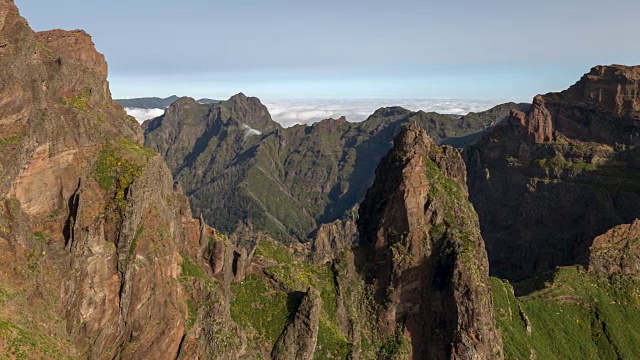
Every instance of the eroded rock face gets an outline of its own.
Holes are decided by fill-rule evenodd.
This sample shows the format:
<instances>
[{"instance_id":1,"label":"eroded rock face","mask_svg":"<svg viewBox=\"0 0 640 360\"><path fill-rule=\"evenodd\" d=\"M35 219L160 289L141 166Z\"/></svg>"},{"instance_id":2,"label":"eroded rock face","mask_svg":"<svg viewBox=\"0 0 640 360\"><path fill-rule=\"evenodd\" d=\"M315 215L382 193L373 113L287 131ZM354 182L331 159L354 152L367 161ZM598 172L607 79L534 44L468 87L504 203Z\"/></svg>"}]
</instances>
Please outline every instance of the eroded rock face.
<instances>
[{"instance_id":1,"label":"eroded rock face","mask_svg":"<svg viewBox=\"0 0 640 360\"><path fill-rule=\"evenodd\" d=\"M313 237L313 243L311 251L311 262L317 265L324 264L335 259L342 250L348 249L357 243L357 227L354 221L348 220L337 220L329 224L324 224L319 227Z\"/></svg>"},{"instance_id":2,"label":"eroded rock face","mask_svg":"<svg viewBox=\"0 0 640 360\"><path fill-rule=\"evenodd\" d=\"M107 82L107 65L85 32L57 30L34 34L11 1L0 0L0 173L0 245L4 253L0 271L6 276L1 289L12 295L0 306L0 318L11 326L24 326L38 345L30 356L88 358L153 359L174 359L179 355L187 330L186 291L203 296L193 283L177 281L186 262L211 272L203 255L213 241L220 241L215 230L192 218L187 199L174 189L172 176L163 159L152 151L141 147L142 132L137 123L112 101ZM12 346L11 334L0 347ZM17 352L25 350L14 344Z\"/></svg>"},{"instance_id":3,"label":"eroded rock face","mask_svg":"<svg viewBox=\"0 0 640 360\"><path fill-rule=\"evenodd\" d=\"M584 75L582 79L568 90L578 98L589 100L597 103L605 110L619 116L626 115L638 118L640 110L640 67L636 66L611 65L609 66L599 66L593 67L589 73Z\"/></svg>"},{"instance_id":4,"label":"eroded rock face","mask_svg":"<svg viewBox=\"0 0 640 360\"><path fill-rule=\"evenodd\" d=\"M636 220L632 223L619 225L596 237L593 241L590 251L589 265L588 267L589 271L607 273L634 274L638 274L640 267L640 246L638 246L640 239L640 220Z\"/></svg>"},{"instance_id":5,"label":"eroded rock face","mask_svg":"<svg viewBox=\"0 0 640 360\"><path fill-rule=\"evenodd\" d=\"M317 341L320 308L322 304L319 292L313 288L309 288L307 292L303 297L293 320L285 329L275 345L271 355L272 360L309 360L313 359Z\"/></svg>"},{"instance_id":6,"label":"eroded rock face","mask_svg":"<svg viewBox=\"0 0 640 360\"><path fill-rule=\"evenodd\" d=\"M374 285L376 302L382 304L379 316L379 331L389 337L403 336L411 340L410 354L413 359L485 359L501 357L501 341L495 329L490 292L488 288L488 264L476 214L467 199L465 164L454 148L436 146L423 130L412 124L398 135L393 149L382 161L376 172L376 179L361 206L358 227L360 234L360 246L365 253L357 263L366 269L367 281Z\"/></svg>"},{"instance_id":7,"label":"eroded rock face","mask_svg":"<svg viewBox=\"0 0 640 360\"><path fill-rule=\"evenodd\" d=\"M630 223L640 216L640 192L634 181L640 175L638 149L640 134L637 112L633 110L638 98L637 91L639 66L596 66L571 88L562 92L536 96L528 113L513 111L508 122L495 127L478 143L466 149L465 154L468 170L470 197L479 215L483 236L486 242L493 275L515 281L553 269L557 266L578 264L586 266L589 262L589 249L593 238L619 224Z\"/></svg>"}]
</instances>

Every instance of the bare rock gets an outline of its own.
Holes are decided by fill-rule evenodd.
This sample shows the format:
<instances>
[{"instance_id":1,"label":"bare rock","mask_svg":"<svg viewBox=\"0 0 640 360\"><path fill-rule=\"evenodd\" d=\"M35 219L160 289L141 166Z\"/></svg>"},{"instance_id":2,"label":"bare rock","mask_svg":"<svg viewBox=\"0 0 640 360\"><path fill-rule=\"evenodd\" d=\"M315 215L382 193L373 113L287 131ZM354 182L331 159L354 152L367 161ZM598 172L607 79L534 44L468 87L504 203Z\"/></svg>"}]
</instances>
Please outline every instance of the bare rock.
<instances>
[{"instance_id":1,"label":"bare rock","mask_svg":"<svg viewBox=\"0 0 640 360\"><path fill-rule=\"evenodd\" d=\"M618 225L595 238L590 249L590 255L588 269L593 272L628 274L638 274L640 270L640 220L635 220L633 223Z\"/></svg>"},{"instance_id":2,"label":"bare rock","mask_svg":"<svg viewBox=\"0 0 640 360\"><path fill-rule=\"evenodd\" d=\"M382 161L376 172L376 178L360 208L358 223L361 249L366 253L359 259L359 266L368 269L367 282L374 286L376 301L380 304L379 331L388 338L403 336L410 340L413 359L478 359L501 358L501 340L495 327L491 297L488 284L488 264L477 216L467 198L465 166L458 152L454 148L436 146L424 131L415 125L410 125L396 137L394 147Z\"/></svg>"},{"instance_id":3,"label":"bare rock","mask_svg":"<svg viewBox=\"0 0 640 360\"><path fill-rule=\"evenodd\" d=\"M313 288L309 288L303 298L296 312L293 320L285 329L277 341L272 351L271 356L273 360L309 360L313 359L317 341L318 334L319 316L322 304L319 292Z\"/></svg>"}]
</instances>

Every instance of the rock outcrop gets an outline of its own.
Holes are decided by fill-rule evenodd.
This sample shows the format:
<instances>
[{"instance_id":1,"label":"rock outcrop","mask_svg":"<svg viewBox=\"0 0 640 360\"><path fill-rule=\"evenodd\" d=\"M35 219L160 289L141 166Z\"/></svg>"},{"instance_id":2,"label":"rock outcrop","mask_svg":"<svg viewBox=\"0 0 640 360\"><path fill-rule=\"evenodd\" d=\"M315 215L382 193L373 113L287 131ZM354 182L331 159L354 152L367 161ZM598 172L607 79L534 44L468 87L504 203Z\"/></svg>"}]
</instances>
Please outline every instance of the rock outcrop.
<instances>
[{"instance_id":1,"label":"rock outcrop","mask_svg":"<svg viewBox=\"0 0 640 360\"><path fill-rule=\"evenodd\" d=\"M317 265L324 264L333 261L344 249L349 249L357 243L358 234L355 222L351 220L337 220L329 224L321 224L313 236L311 252L311 262Z\"/></svg>"},{"instance_id":2,"label":"rock outcrop","mask_svg":"<svg viewBox=\"0 0 640 360\"><path fill-rule=\"evenodd\" d=\"M501 358L501 340L495 328L490 291L488 285L488 262L476 214L467 198L465 165L456 149L438 146L416 124L411 124L396 137L394 147L381 162L376 172L376 178L360 208L358 223L361 255L355 264L364 269L366 281L374 286L374 298L380 306L378 330L389 339L406 338L410 340L409 354L414 359L490 359ZM396 356L403 350L397 346L391 355Z\"/></svg>"},{"instance_id":3,"label":"rock outcrop","mask_svg":"<svg viewBox=\"0 0 640 360\"><path fill-rule=\"evenodd\" d=\"M640 67L634 67L619 65L611 65L609 66L599 66L593 67L589 73L584 75L582 79L569 89L569 93L579 99L583 99L597 103L603 110L610 112L617 116L629 116L640 119Z\"/></svg>"},{"instance_id":4,"label":"rock outcrop","mask_svg":"<svg viewBox=\"0 0 640 360\"><path fill-rule=\"evenodd\" d=\"M578 264L587 266L592 239L619 224L630 223L640 216L640 190L633 180L640 176L638 150L640 130L634 105L637 101L638 67L612 66L596 66L577 83L565 91L536 96L528 113L513 111L508 121L493 128L481 141L465 150L471 199L479 215L483 236L486 242L493 275L515 281L551 270L557 266Z\"/></svg>"},{"instance_id":5,"label":"rock outcrop","mask_svg":"<svg viewBox=\"0 0 640 360\"><path fill-rule=\"evenodd\" d=\"M293 320L285 329L277 341L271 354L272 360L312 360L314 354L317 342L320 309L321 305L320 293L313 288L309 288L303 297Z\"/></svg>"},{"instance_id":6,"label":"rock outcrop","mask_svg":"<svg viewBox=\"0 0 640 360\"><path fill-rule=\"evenodd\" d=\"M588 269L593 272L627 274L638 274L640 270L640 246L638 246L640 239L640 220L636 220L630 224L624 224L616 226L605 233L596 237L593 241L590 251L590 255Z\"/></svg>"}]
</instances>

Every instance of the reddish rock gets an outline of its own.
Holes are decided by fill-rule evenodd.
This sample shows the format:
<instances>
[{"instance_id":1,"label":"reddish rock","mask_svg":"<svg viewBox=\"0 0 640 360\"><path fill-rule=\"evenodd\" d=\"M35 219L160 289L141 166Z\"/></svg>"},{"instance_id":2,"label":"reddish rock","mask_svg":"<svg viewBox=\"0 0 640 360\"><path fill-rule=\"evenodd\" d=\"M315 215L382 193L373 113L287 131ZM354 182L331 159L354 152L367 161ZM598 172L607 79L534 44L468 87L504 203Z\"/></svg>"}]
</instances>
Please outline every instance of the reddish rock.
<instances>
[{"instance_id":1,"label":"reddish rock","mask_svg":"<svg viewBox=\"0 0 640 360\"><path fill-rule=\"evenodd\" d=\"M611 66L594 66L589 73L584 75L581 80L569 89L569 92L579 99L584 99L598 103L603 109L618 116L631 116L640 119L640 76L640 66L609 65Z\"/></svg>"},{"instance_id":2,"label":"reddish rock","mask_svg":"<svg viewBox=\"0 0 640 360\"><path fill-rule=\"evenodd\" d=\"M90 35L82 30L65 31L60 29L47 31L36 33L36 40L41 43L44 47L54 52L63 61L68 61L93 71L102 76L106 77L108 72L108 67L104 56L96 50Z\"/></svg>"},{"instance_id":3,"label":"reddish rock","mask_svg":"<svg viewBox=\"0 0 640 360\"><path fill-rule=\"evenodd\" d=\"M358 225L362 255L356 257L356 263L368 270L367 282L373 285L375 299L380 305L378 329L384 337L398 336L399 331L410 340L412 359L500 359L502 344L495 326L488 275L488 264L477 216L467 198L465 165L457 151L453 148L436 146L423 130L412 124L396 137L394 147L381 162L376 172L376 178L360 208Z\"/></svg>"},{"instance_id":4,"label":"reddish rock","mask_svg":"<svg viewBox=\"0 0 640 360\"><path fill-rule=\"evenodd\" d=\"M638 274L640 271L640 220L635 220L634 223L618 225L609 230L605 233L594 238L590 251L590 255L588 269L593 272L631 274Z\"/></svg>"}]
</instances>

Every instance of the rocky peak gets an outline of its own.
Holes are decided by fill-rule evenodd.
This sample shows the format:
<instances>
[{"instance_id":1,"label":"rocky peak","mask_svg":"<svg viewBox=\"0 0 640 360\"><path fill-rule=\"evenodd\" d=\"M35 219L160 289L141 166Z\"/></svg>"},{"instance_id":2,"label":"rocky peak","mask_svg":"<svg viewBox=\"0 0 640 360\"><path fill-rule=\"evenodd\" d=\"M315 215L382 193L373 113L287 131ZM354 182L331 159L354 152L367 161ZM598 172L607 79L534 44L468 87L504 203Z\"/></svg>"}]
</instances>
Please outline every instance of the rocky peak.
<instances>
[{"instance_id":1,"label":"rocky peak","mask_svg":"<svg viewBox=\"0 0 640 360\"><path fill-rule=\"evenodd\" d=\"M223 101L217 106L223 113L223 118L225 114L224 111L228 111L228 113L233 115L236 120L242 120L242 123L263 133L267 133L276 129L280 129L281 127L277 122L273 121L266 107L262 104L258 98L254 97L247 97L242 92L233 96L228 101Z\"/></svg>"},{"instance_id":2,"label":"rocky peak","mask_svg":"<svg viewBox=\"0 0 640 360\"><path fill-rule=\"evenodd\" d=\"M198 112L202 108L207 106L200 104L194 99L190 97L181 97L172 103L165 111L165 117L166 119L177 123L183 121L183 117L195 111Z\"/></svg>"},{"instance_id":3,"label":"rocky peak","mask_svg":"<svg viewBox=\"0 0 640 360\"><path fill-rule=\"evenodd\" d=\"M296 311L294 318L285 329L277 341L274 347L271 355L273 360L312 360L317 345L319 319L322 302L320 296L320 292L313 288L308 288L307 292L303 296L301 302Z\"/></svg>"},{"instance_id":4,"label":"rocky peak","mask_svg":"<svg viewBox=\"0 0 640 360\"><path fill-rule=\"evenodd\" d=\"M501 341L495 329L491 298L488 288L488 263L483 241L480 235L477 215L468 201L465 183L466 171L459 153L453 148L436 146L427 133L414 123L401 130L395 139L393 149L384 157L376 171L376 178L360 207L358 225L361 246L364 251L360 266L365 266L367 281L374 286L376 300L381 306L379 329L384 335L409 338L411 345L410 353L414 359L432 358L436 359L451 358L466 359L501 358Z\"/></svg>"},{"instance_id":5,"label":"rocky peak","mask_svg":"<svg viewBox=\"0 0 640 360\"><path fill-rule=\"evenodd\" d=\"M640 65L636 66L610 65L608 66L596 66L592 68L590 72L586 74L573 86L568 91L578 99L582 99L598 103L605 111L610 112L618 116L628 115L627 116L639 117L640 105Z\"/></svg>"},{"instance_id":6,"label":"rocky peak","mask_svg":"<svg viewBox=\"0 0 640 360\"><path fill-rule=\"evenodd\" d=\"M523 138L528 142L539 143L551 143L563 138L567 138L582 141L594 141L610 143L627 142L638 135L635 121L640 118L640 66L611 65L594 67L575 84L565 91L535 96L531 107L528 113L512 112L509 122L513 124L519 124L524 127Z\"/></svg>"},{"instance_id":7,"label":"rocky peak","mask_svg":"<svg viewBox=\"0 0 640 360\"><path fill-rule=\"evenodd\" d=\"M335 119L331 118L327 119L317 122L312 125L312 133L317 134L323 133L329 131L340 128L343 124L347 123L346 117L342 116L341 118Z\"/></svg>"},{"instance_id":8,"label":"rocky peak","mask_svg":"<svg viewBox=\"0 0 640 360\"><path fill-rule=\"evenodd\" d=\"M551 114L549 110L545 105L545 98L540 95L534 97L533 102L528 114L526 114L518 110L512 110L508 121L513 124L521 124L525 129L524 135L526 140L538 143L552 142L555 138L554 130L554 122Z\"/></svg>"},{"instance_id":9,"label":"rocky peak","mask_svg":"<svg viewBox=\"0 0 640 360\"><path fill-rule=\"evenodd\" d=\"M37 33L37 40L41 42L44 46L52 50L59 55L60 58L96 72L101 76L107 77L108 67L104 55L98 52L95 48L90 35L82 30L65 31L63 30L51 30Z\"/></svg>"}]
</instances>

